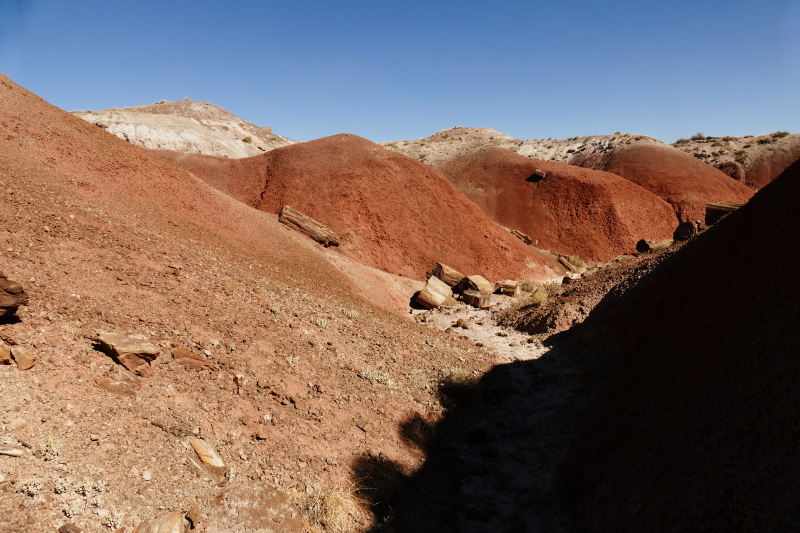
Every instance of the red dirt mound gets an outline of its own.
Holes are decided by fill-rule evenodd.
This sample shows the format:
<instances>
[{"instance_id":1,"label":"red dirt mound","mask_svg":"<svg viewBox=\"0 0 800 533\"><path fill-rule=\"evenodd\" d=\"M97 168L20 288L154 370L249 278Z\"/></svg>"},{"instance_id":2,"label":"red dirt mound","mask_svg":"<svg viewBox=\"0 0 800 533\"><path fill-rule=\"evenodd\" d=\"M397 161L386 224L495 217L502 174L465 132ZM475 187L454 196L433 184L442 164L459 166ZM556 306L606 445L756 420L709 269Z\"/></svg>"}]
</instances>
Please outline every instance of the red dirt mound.
<instances>
[{"instance_id":1,"label":"red dirt mound","mask_svg":"<svg viewBox=\"0 0 800 533\"><path fill-rule=\"evenodd\" d=\"M677 252L621 297L608 296L574 332L587 349L598 347L610 356L609 380L593 405L585 432L571 447L557 486L571 513L590 531L797 531L800 527L797 498L800 493L800 456L798 452L800 389L800 280L796 274L800 248L792 244L800 228L800 160L746 204Z\"/></svg>"},{"instance_id":2,"label":"red dirt mound","mask_svg":"<svg viewBox=\"0 0 800 533\"><path fill-rule=\"evenodd\" d=\"M606 171L620 176L649 190L672 205L681 222L686 221L704 220L706 203L712 201L721 201L735 203L745 203L752 197L753 191L746 186L733 180L722 172L671 146L650 144L636 144L628 146L622 146L608 152L595 154L581 163L583 167Z\"/></svg>"},{"instance_id":3,"label":"red dirt mound","mask_svg":"<svg viewBox=\"0 0 800 533\"><path fill-rule=\"evenodd\" d=\"M369 266L423 280L425 273L435 262L441 261L465 273L480 274L491 280L510 279L548 279L563 271L541 253L525 245L495 224L435 170L408 157L394 153L358 136L342 134L282 148L252 158L233 160L208 156L155 152L160 156L171 159L208 183L246 204L276 214L284 205L290 205L332 229L340 236L340 250L346 255Z\"/></svg>"},{"instance_id":4,"label":"red dirt mound","mask_svg":"<svg viewBox=\"0 0 800 533\"><path fill-rule=\"evenodd\" d=\"M449 163L444 172L458 188L493 220L505 226L522 231L538 242L538 246L566 254L576 254L582 257L606 261L618 255L635 251L635 244L639 239L659 240L670 238L677 223L674 213L668 204L648 191L613 174L576 167L561 163L529 159L504 148L496 148L458 158ZM546 172L546 178L539 180L533 173L538 170Z\"/></svg>"},{"instance_id":5,"label":"red dirt mound","mask_svg":"<svg viewBox=\"0 0 800 533\"><path fill-rule=\"evenodd\" d=\"M800 157L800 137L793 135L777 140L759 150L748 163L744 182L749 186L755 189L763 188L795 161Z\"/></svg>"}]
</instances>

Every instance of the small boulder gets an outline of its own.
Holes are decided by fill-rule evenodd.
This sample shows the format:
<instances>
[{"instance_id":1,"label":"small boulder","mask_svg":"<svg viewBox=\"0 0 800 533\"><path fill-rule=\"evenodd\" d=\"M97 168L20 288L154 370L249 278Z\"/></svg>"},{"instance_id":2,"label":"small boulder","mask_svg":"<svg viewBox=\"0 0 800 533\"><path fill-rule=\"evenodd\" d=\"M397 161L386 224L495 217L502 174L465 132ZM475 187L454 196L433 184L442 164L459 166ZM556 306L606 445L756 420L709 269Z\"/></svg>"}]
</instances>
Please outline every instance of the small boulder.
<instances>
[{"instance_id":1,"label":"small boulder","mask_svg":"<svg viewBox=\"0 0 800 533\"><path fill-rule=\"evenodd\" d=\"M99 332L96 338L104 350L127 369L143 377L148 377L152 375L152 368L149 363L158 357L160 350L157 346L147 341L149 337L139 334L128 335L117 333Z\"/></svg>"},{"instance_id":2,"label":"small boulder","mask_svg":"<svg viewBox=\"0 0 800 533\"><path fill-rule=\"evenodd\" d=\"M11 365L11 353L9 349L5 345L0 345L0 365Z\"/></svg>"},{"instance_id":3,"label":"small boulder","mask_svg":"<svg viewBox=\"0 0 800 533\"><path fill-rule=\"evenodd\" d=\"M636 243L636 250L641 253L647 253L656 252L667 248L673 243L673 239L667 239L660 241L653 241L642 239Z\"/></svg>"},{"instance_id":4,"label":"small boulder","mask_svg":"<svg viewBox=\"0 0 800 533\"><path fill-rule=\"evenodd\" d=\"M133 533L183 533L183 512L179 511L175 511L162 514L151 520L146 520L133 529Z\"/></svg>"},{"instance_id":5,"label":"small boulder","mask_svg":"<svg viewBox=\"0 0 800 533\"><path fill-rule=\"evenodd\" d=\"M28 296L25 292L23 286L14 280L6 277L4 273L0 270L0 317L9 316L15 314L19 306L27 306L28 302Z\"/></svg>"},{"instance_id":6,"label":"small boulder","mask_svg":"<svg viewBox=\"0 0 800 533\"><path fill-rule=\"evenodd\" d=\"M674 232L673 237L675 241L687 241L697 235L697 228L694 222L689 221L685 221L678 225Z\"/></svg>"},{"instance_id":7,"label":"small boulder","mask_svg":"<svg viewBox=\"0 0 800 533\"><path fill-rule=\"evenodd\" d=\"M29 348L22 346L13 346L11 349L11 355L16 362L18 370L25 370L29 369L35 365L35 359Z\"/></svg>"}]
</instances>

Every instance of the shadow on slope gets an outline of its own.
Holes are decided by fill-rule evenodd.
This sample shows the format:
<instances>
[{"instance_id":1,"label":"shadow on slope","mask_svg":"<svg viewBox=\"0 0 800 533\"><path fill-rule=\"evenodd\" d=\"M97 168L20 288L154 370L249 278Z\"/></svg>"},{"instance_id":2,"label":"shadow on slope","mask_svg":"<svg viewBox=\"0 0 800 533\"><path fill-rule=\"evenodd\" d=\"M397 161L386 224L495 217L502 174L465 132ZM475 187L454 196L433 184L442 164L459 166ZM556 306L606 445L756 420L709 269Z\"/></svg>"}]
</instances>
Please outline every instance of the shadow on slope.
<instances>
[{"instance_id":1,"label":"shadow on slope","mask_svg":"<svg viewBox=\"0 0 800 533\"><path fill-rule=\"evenodd\" d=\"M579 375L577 352L568 335L556 336L550 350L542 358L497 366L479 380L456 374L439 385L444 404L449 406L441 420L436 422L418 412L408 414L398 429L399 437L409 446L423 451L426 457L417 472L410 473L386 456L361 456L353 465L354 477L373 489L366 492L380 523L374 532L500 532L571 531L568 521L556 508L550 496L552 476L579 424L596 388Z\"/></svg>"}]
</instances>

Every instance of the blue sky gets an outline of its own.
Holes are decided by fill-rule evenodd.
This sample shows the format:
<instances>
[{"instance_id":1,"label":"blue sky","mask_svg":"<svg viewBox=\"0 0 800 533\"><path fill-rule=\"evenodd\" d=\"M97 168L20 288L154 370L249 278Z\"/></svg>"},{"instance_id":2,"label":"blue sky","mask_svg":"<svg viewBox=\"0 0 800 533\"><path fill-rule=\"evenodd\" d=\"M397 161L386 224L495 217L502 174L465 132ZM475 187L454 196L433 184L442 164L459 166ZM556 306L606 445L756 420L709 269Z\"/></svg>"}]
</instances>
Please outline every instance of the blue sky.
<instances>
[{"instance_id":1,"label":"blue sky","mask_svg":"<svg viewBox=\"0 0 800 533\"><path fill-rule=\"evenodd\" d=\"M624 132L652 135L669 142L701 131L709 135L755 135L779 130L800 131L800 1L595 2L585 1L538 2L410 1L403 2L219 1L0 0L0 72L63 109L96 109L146 104L162 99L177 100L185 97L215 103L254 123L301 141L347 131L377 141L419 138L453 126L488 126L522 139Z\"/></svg>"}]
</instances>

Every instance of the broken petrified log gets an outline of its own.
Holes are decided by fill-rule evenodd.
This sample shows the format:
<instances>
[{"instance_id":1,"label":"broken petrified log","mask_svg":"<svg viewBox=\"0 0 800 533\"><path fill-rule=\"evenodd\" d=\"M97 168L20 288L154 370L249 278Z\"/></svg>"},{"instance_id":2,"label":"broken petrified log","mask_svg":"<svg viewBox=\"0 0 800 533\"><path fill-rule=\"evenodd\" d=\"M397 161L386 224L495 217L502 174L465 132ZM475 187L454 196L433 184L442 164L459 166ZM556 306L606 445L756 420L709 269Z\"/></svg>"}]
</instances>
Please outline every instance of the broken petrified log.
<instances>
[{"instance_id":1,"label":"broken petrified log","mask_svg":"<svg viewBox=\"0 0 800 533\"><path fill-rule=\"evenodd\" d=\"M28 296L25 292L23 286L14 280L6 277L4 273L0 270L0 317L13 315L20 306L27 306L28 302Z\"/></svg>"},{"instance_id":2,"label":"broken petrified log","mask_svg":"<svg viewBox=\"0 0 800 533\"><path fill-rule=\"evenodd\" d=\"M316 241L327 247L332 245L339 246L339 239L337 234L312 218L302 214L290 206L284 206L279 213L279 221L307 235Z\"/></svg>"},{"instance_id":3,"label":"broken petrified log","mask_svg":"<svg viewBox=\"0 0 800 533\"><path fill-rule=\"evenodd\" d=\"M717 222L726 215L736 210L744 204L739 204L724 202L708 202L706 207L705 220L705 224L709 226Z\"/></svg>"},{"instance_id":4,"label":"broken petrified log","mask_svg":"<svg viewBox=\"0 0 800 533\"><path fill-rule=\"evenodd\" d=\"M130 335L106 332L99 332L96 338L101 345L104 351L113 357L128 370L143 377L148 377L152 375L152 369L149 363L157 358L160 352L158 347L148 342L148 337L141 334Z\"/></svg>"},{"instance_id":5,"label":"broken petrified log","mask_svg":"<svg viewBox=\"0 0 800 533\"><path fill-rule=\"evenodd\" d=\"M456 270L439 262L437 262L432 269L426 273L427 278L434 276L445 283L450 287L455 287L465 276Z\"/></svg>"},{"instance_id":6,"label":"broken petrified log","mask_svg":"<svg viewBox=\"0 0 800 533\"><path fill-rule=\"evenodd\" d=\"M685 221L678 225L674 232L673 239L676 241L687 241L697 235L698 231L695 223L689 221Z\"/></svg>"},{"instance_id":7,"label":"broken petrified log","mask_svg":"<svg viewBox=\"0 0 800 533\"><path fill-rule=\"evenodd\" d=\"M500 287L501 293L508 296L517 297L521 294L521 284L517 281L511 280L507 280L500 283Z\"/></svg>"},{"instance_id":8,"label":"broken petrified log","mask_svg":"<svg viewBox=\"0 0 800 533\"><path fill-rule=\"evenodd\" d=\"M431 276L428 280L427 284L423 290L419 294L416 299L419 304L429 309L437 308L442 305L447 298L453 294L449 286L435 276Z\"/></svg>"},{"instance_id":9,"label":"broken petrified log","mask_svg":"<svg viewBox=\"0 0 800 533\"><path fill-rule=\"evenodd\" d=\"M491 304L491 296L490 294L475 290L464 290L462 297L463 301L468 304L483 309L488 309Z\"/></svg>"},{"instance_id":10,"label":"broken petrified log","mask_svg":"<svg viewBox=\"0 0 800 533\"><path fill-rule=\"evenodd\" d=\"M457 286L457 290L463 294L466 290L471 290L483 292L489 294L493 293L495 289L494 285L481 276L477 275L473 275L462 279Z\"/></svg>"},{"instance_id":11,"label":"broken petrified log","mask_svg":"<svg viewBox=\"0 0 800 533\"><path fill-rule=\"evenodd\" d=\"M660 241L653 241L642 239L636 243L636 250L641 253L645 253L656 252L664 249L668 247L673 243L673 239L667 239Z\"/></svg>"},{"instance_id":12,"label":"broken petrified log","mask_svg":"<svg viewBox=\"0 0 800 533\"><path fill-rule=\"evenodd\" d=\"M511 229L510 233L525 243L525 244L530 245L533 243L533 239L529 236L515 229Z\"/></svg>"},{"instance_id":13,"label":"broken petrified log","mask_svg":"<svg viewBox=\"0 0 800 533\"><path fill-rule=\"evenodd\" d=\"M567 258L563 256L559 256L558 258L558 262L566 268L568 272L580 273L580 269L571 263L569 262L568 258Z\"/></svg>"}]
</instances>

